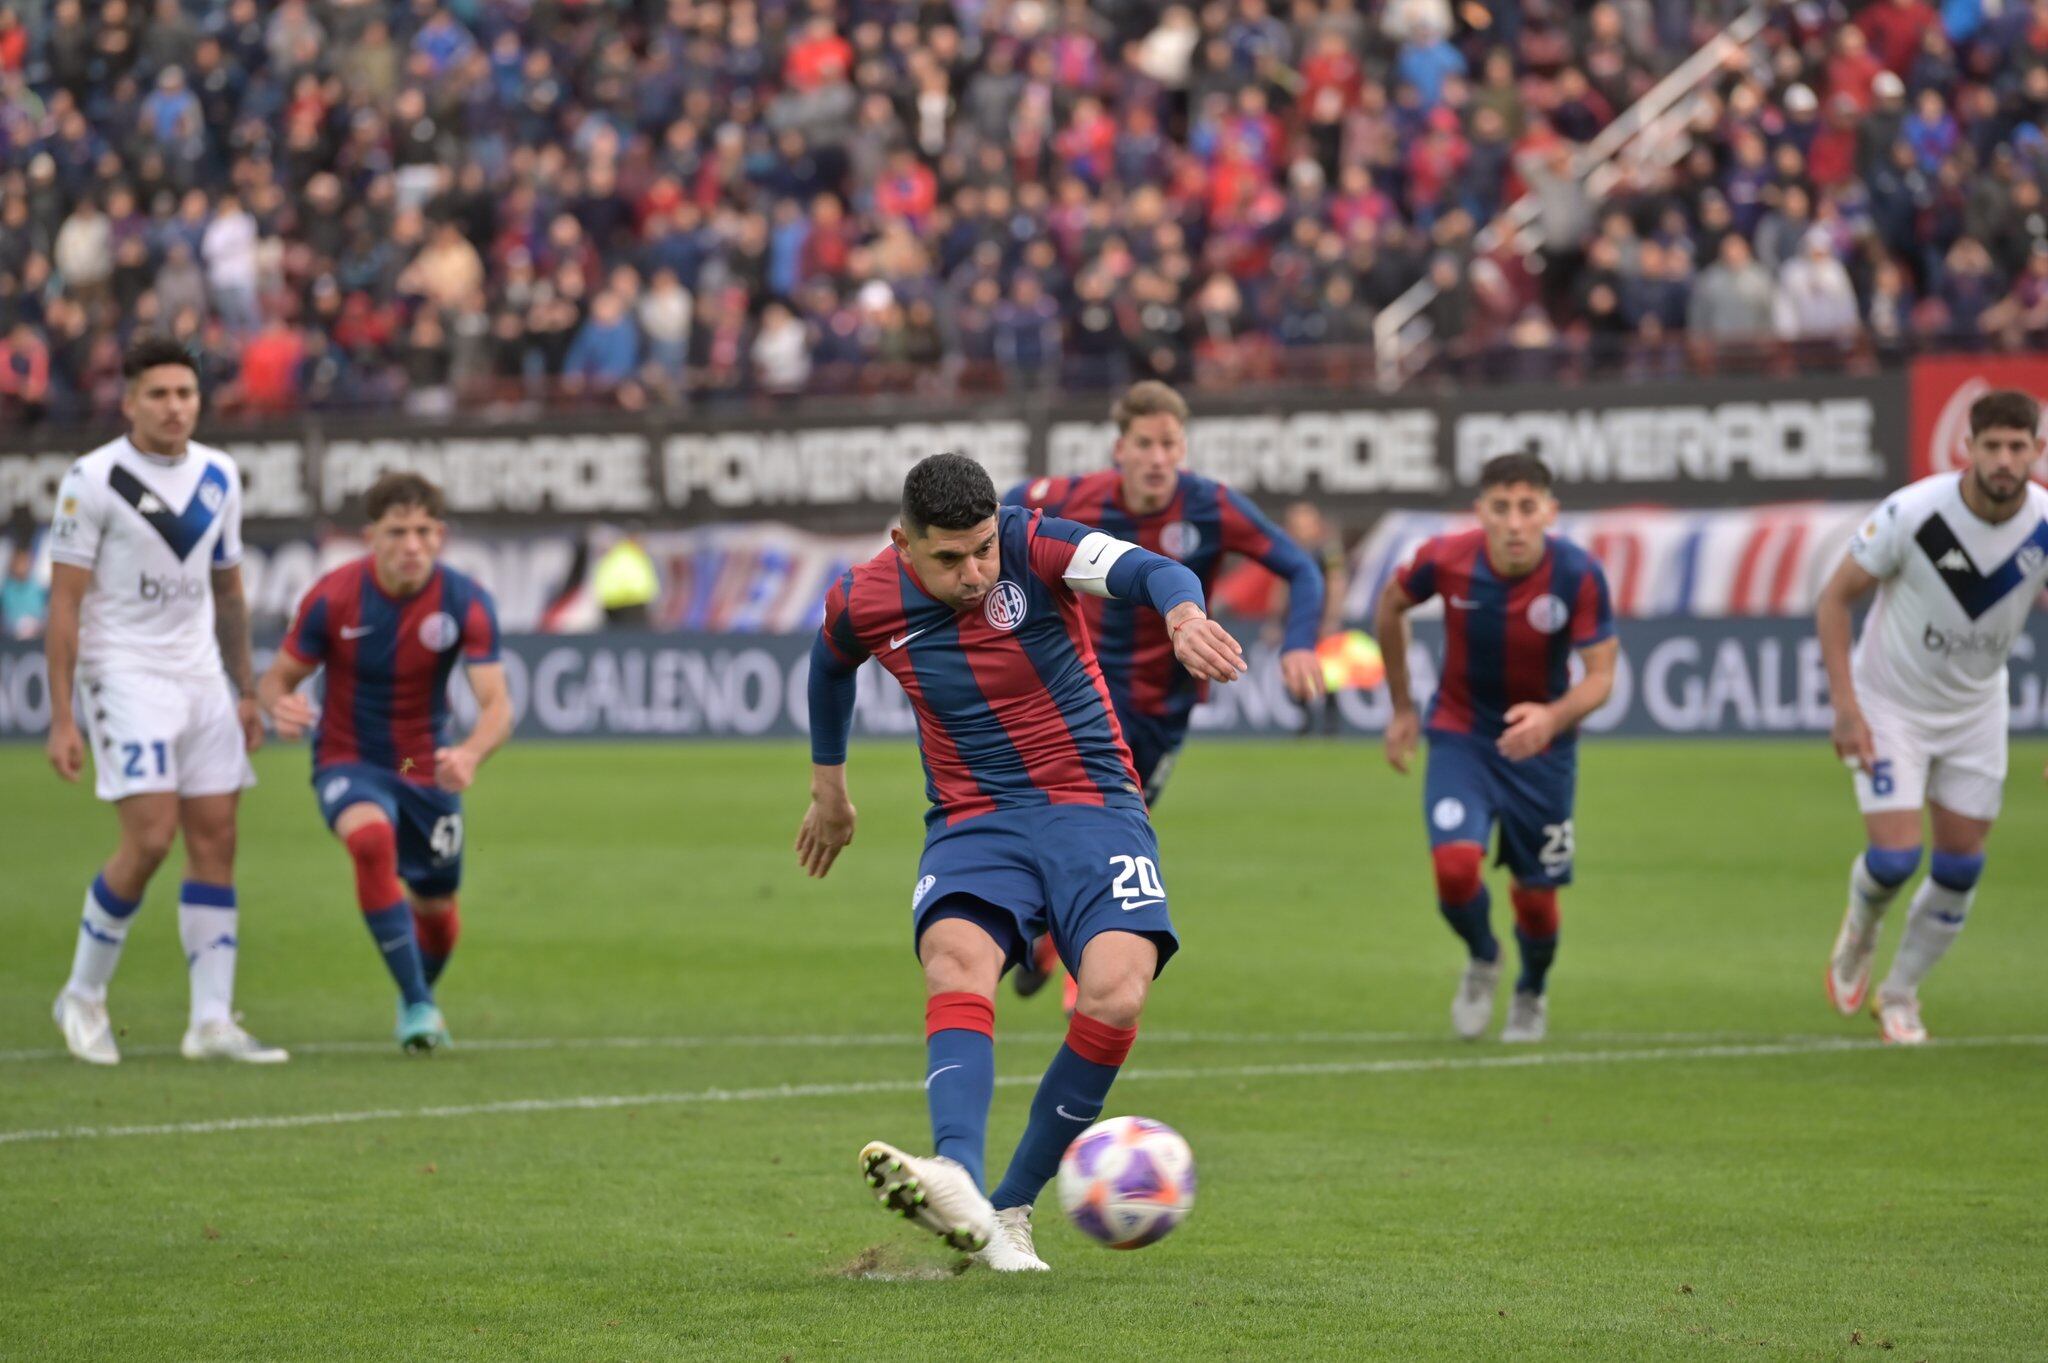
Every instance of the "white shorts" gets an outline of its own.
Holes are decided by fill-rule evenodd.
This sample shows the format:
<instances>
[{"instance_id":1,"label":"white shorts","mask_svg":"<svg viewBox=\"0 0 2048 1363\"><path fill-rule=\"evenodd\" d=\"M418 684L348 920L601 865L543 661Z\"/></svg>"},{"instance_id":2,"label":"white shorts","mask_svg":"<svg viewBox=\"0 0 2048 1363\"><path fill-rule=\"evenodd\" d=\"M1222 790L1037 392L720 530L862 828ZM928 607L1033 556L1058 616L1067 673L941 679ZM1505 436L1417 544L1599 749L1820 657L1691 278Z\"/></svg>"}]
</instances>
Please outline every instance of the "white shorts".
<instances>
[{"instance_id":1,"label":"white shorts","mask_svg":"<svg viewBox=\"0 0 2048 1363\"><path fill-rule=\"evenodd\" d=\"M81 729L91 750L96 772L95 791L100 800L114 802L143 793L173 793L187 798L236 792L255 784L233 695L224 678L198 678L122 670L80 675L76 703Z\"/></svg>"},{"instance_id":2,"label":"white shorts","mask_svg":"<svg viewBox=\"0 0 2048 1363\"><path fill-rule=\"evenodd\" d=\"M1864 702L1864 715L1871 731L1876 760L1872 773L1858 771L1854 778L1859 808L1865 813L1919 809L1930 802L1970 819L1992 821L2000 812L2008 759L2009 701L2002 691L1994 702L1961 715L1936 717L1910 713L1873 698Z\"/></svg>"}]
</instances>

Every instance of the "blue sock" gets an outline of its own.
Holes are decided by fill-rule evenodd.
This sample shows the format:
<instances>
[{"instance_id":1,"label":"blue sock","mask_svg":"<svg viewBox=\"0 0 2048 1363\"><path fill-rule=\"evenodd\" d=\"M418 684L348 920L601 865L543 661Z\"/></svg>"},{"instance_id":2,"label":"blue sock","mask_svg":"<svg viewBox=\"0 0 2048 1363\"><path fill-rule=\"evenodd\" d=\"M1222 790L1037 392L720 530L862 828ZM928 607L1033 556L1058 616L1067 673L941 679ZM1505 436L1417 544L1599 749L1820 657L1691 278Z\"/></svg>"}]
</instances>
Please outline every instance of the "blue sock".
<instances>
[{"instance_id":1,"label":"blue sock","mask_svg":"<svg viewBox=\"0 0 2048 1363\"><path fill-rule=\"evenodd\" d=\"M432 995L424 975L423 963L416 940L409 906L402 900L383 909L364 913L363 918L382 953L385 963L407 1004L432 1002Z\"/></svg>"},{"instance_id":2,"label":"blue sock","mask_svg":"<svg viewBox=\"0 0 2048 1363\"><path fill-rule=\"evenodd\" d=\"M1453 931L1465 942L1473 959L1489 963L1499 959L1499 943L1490 926L1490 892L1482 885L1475 897L1461 904L1455 905L1439 902L1440 912Z\"/></svg>"},{"instance_id":3,"label":"blue sock","mask_svg":"<svg viewBox=\"0 0 2048 1363\"><path fill-rule=\"evenodd\" d=\"M1559 937L1556 933L1546 937L1531 937L1518 926L1515 933L1521 957L1522 969L1516 985L1517 991L1540 994L1544 991L1546 978L1557 951Z\"/></svg>"},{"instance_id":4,"label":"blue sock","mask_svg":"<svg viewBox=\"0 0 2048 1363\"><path fill-rule=\"evenodd\" d=\"M949 1027L929 1035L925 1088L936 1154L956 1161L968 1171L978 1188L986 1188L985 1167L986 1133L994 1085L994 1057L992 1037L983 1031Z\"/></svg>"},{"instance_id":5,"label":"blue sock","mask_svg":"<svg viewBox=\"0 0 2048 1363\"><path fill-rule=\"evenodd\" d=\"M1136 1034L1136 1028L1114 1028L1077 1013L1070 1022L1068 1037L1051 1062L1034 1097L1026 1129L1002 1181L989 1197L997 1209L1031 1205L1055 1173L1068 1146L1101 1115L1110 1088Z\"/></svg>"}]
</instances>

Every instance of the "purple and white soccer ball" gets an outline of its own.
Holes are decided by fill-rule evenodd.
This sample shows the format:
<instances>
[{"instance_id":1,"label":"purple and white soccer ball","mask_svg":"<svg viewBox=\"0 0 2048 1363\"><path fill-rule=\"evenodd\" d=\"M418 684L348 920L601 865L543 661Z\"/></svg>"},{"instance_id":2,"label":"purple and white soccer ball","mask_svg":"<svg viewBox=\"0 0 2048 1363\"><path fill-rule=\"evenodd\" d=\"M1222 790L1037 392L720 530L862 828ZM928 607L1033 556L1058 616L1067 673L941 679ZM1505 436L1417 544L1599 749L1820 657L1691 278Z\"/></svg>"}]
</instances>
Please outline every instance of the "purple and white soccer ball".
<instances>
[{"instance_id":1,"label":"purple and white soccer ball","mask_svg":"<svg viewBox=\"0 0 2048 1363\"><path fill-rule=\"evenodd\" d=\"M1114 1249L1136 1249L1155 1243L1181 1222L1192 1208L1196 1184L1194 1161L1188 1142L1166 1124L1145 1117L1121 1116L1093 1124L1070 1144L1060 1163L1058 1186L1061 1205L1072 1225L1091 1238Z\"/></svg>"}]
</instances>

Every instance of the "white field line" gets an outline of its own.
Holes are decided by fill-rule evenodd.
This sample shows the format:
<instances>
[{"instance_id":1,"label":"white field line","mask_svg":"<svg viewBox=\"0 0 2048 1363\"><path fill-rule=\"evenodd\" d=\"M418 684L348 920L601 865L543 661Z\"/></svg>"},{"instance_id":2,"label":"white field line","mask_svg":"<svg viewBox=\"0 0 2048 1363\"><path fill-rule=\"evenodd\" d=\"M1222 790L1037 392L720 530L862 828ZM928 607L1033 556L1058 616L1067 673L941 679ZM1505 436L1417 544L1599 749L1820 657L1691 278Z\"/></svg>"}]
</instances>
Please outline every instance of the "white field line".
<instances>
[{"instance_id":1,"label":"white field line","mask_svg":"<svg viewBox=\"0 0 2048 1363\"><path fill-rule=\"evenodd\" d=\"M695 1035L460 1039L456 1046L462 1052L518 1052L564 1050L727 1049L787 1048L810 1049L922 1046L922 1039L912 1026L895 1032L860 1034ZM1141 1040L1149 1044L1290 1045L1401 1044L1451 1042L1449 1032L1352 1031L1228 1032L1141 1029ZM1795 1042L1837 1040L1827 1034L1795 1035L1748 1031L1572 1031L1569 1041L1596 1044L1699 1044L1746 1041ZM296 1042L274 1041L297 1055L334 1054L380 1054L394 1050L395 1042L353 1040ZM0 1063L34 1063L67 1059L63 1048L0 1049ZM1064 1039L1064 1032L998 1030L998 1040L1034 1044L1054 1044ZM171 1045L122 1046L123 1057L175 1056L179 1048Z\"/></svg>"},{"instance_id":2,"label":"white field line","mask_svg":"<svg viewBox=\"0 0 2048 1363\"><path fill-rule=\"evenodd\" d=\"M900 1079L675 1092L526 1099L406 1109L394 1108L244 1117L144 1125L0 1130L0 1145L50 1141L209 1134L347 1125L373 1121L459 1118L920 1092L921 1079ZM1459 1057L1208 1067L1131 1069L1119 1076L1119 1083L1342 1076L1793 1056L1876 1050L1875 1040L1835 1039L1608 1051L1538 1051ZM1962 1038L1935 1043L1941 1048L2048 1046L2048 1035ZM1038 1075L998 1076L999 1087L1037 1085Z\"/></svg>"}]
</instances>

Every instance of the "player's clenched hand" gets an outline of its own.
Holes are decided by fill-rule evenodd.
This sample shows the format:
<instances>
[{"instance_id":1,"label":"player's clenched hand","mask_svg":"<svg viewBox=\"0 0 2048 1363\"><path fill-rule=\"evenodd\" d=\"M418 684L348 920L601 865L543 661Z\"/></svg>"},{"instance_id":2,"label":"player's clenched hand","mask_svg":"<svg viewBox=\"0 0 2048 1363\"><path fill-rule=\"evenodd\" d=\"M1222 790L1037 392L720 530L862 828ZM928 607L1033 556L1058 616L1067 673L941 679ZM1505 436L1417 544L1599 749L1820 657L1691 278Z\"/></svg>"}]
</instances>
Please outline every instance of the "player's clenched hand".
<instances>
[{"instance_id":1,"label":"player's clenched hand","mask_svg":"<svg viewBox=\"0 0 2048 1363\"><path fill-rule=\"evenodd\" d=\"M1283 652L1280 657L1283 678L1288 692L1294 699L1304 704L1312 703L1328 692L1321 665L1312 649L1297 649Z\"/></svg>"},{"instance_id":2,"label":"player's clenched hand","mask_svg":"<svg viewBox=\"0 0 2048 1363\"><path fill-rule=\"evenodd\" d=\"M1186 603L1174 609L1167 618L1172 646L1176 657L1191 674L1207 680L1228 683L1245 673L1246 665L1242 647L1221 625L1201 614L1199 608Z\"/></svg>"},{"instance_id":3,"label":"player's clenched hand","mask_svg":"<svg viewBox=\"0 0 2048 1363\"><path fill-rule=\"evenodd\" d=\"M857 816L854 806L846 801L823 802L814 797L803 819L795 844L800 863L808 875L818 879L825 876L841 851L853 841Z\"/></svg>"},{"instance_id":4,"label":"player's clenched hand","mask_svg":"<svg viewBox=\"0 0 2048 1363\"><path fill-rule=\"evenodd\" d=\"M440 748L435 751L435 783L438 788L449 793L461 793L473 783L479 759L467 749L458 746Z\"/></svg>"},{"instance_id":5,"label":"player's clenched hand","mask_svg":"<svg viewBox=\"0 0 2048 1363\"><path fill-rule=\"evenodd\" d=\"M1419 715L1412 705L1396 710L1390 718L1383 736L1386 756L1390 766L1398 773L1406 775L1419 742L1420 726Z\"/></svg>"},{"instance_id":6,"label":"player's clenched hand","mask_svg":"<svg viewBox=\"0 0 2048 1363\"><path fill-rule=\"evenodd\" d=\"M290 692L279 698L270 708L269 713L274 727L280 738L289 741L297 740L318 722L318 710L308 697L298 692Z\"/></svg>"},{"instance_id":7,"label":"player's clenched hand","mask_svg":"<svg viewBox=\"0 0 2048 1363\"><path fill-rule=\"evenodd\" d=\"M246 751L253 752L261 746L264 736L261 708L254 697L242 697L237 704L237 716L243 731Z\"/></svg>"},{"instance_id":8,"label":"player's clenched hand","mask_svg":"<svg viewBox=\"0 0 2048 1363\"><path fill-rule=\"evenodd\" d=\"M1497 749L1511 761L1522 761L1544 752L1555 738L1559 727L1556 714L1549 705L1533 702L1522 702L1511 707L1504 716L1508 726L1497 742Z\"/></svg>"},{"instance_id":9,"label":"player's clenched hand","mask_svg":"<svg viewBox=\"0 0 2048 1363\"><path fill-rule=\"evenodd\" d=\"M1835 751L1845 765L1869 773L1876 760L1873 740L1870 731L1859 710L1851 706L1837 706L1831 734Z\"/></svg>"},{"instance_id":10,"label":"player's clenched hand","mask_svg":"<svg viewBox=\"0 0 2048 1363\"><path fill-rule=\"evenodd\" d=\"M85 757L85 745L81 732L74 721L53 725L46 743L46 754L53 768L60 777L69 782L76 782L83 768Z\"/></svg>"}]
</instances>

